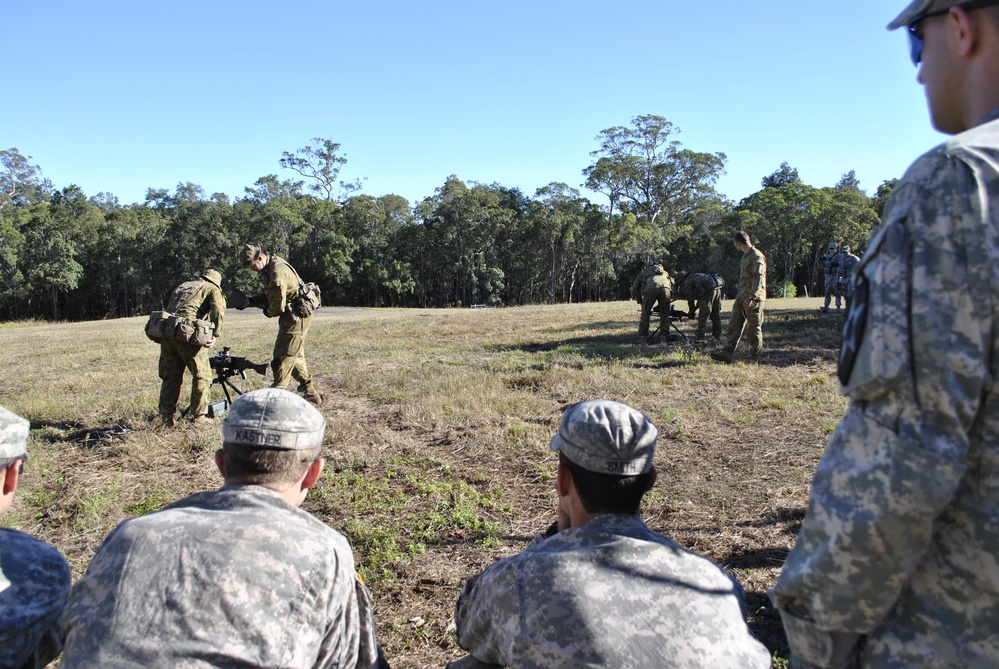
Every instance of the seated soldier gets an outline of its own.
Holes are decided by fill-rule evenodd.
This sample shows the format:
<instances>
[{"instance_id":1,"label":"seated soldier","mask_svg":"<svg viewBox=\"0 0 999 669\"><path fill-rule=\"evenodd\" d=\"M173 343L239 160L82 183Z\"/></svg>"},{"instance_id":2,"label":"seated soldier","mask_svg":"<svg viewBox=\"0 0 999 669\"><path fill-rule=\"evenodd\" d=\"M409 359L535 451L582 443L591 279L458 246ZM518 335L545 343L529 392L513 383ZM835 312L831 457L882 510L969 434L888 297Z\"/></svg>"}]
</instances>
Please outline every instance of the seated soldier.
<instances>
[{"instance_id":1,"label":"seated soldier","mask_svg":"<svg viewBox=\"0 0 999 669\"><path fill-rule=\"evenodd\" d=\"M223 448L215 453L215 462L226 483L218 490L193 494L159 511L124 521L108 536L70 596L63 617L67 640L60 668L173 667L386 667L376 644L370 596L355 571L351 548L342 535L299 507L324 470L321 450L326 423L320 412L302 398L288 391L271 388L241 394L233 403L223 423Z\"/></svg>"},{"instance_id":2,"label":"seated soldier","mask_svg":"<svg viewBox=\"0 0 999 669\"><path fill-rule=\"evenodd\" d=\"M556 479L559 518L520 554L501 559L480 574L469 578L458 599L455 614L458 642L471 656L452 663L453 668L481 666L638 669L665 667L763 669L770 666L769 653L748 630L742 587L718 566L648 528L639 515L641 499L657 480L653 460L658 430L641 412L618 402L598 400L575 404L566 411L549 448L560 453Z\"/></svg>"},{"instance_id":3,"label":"seated soldier","mask_svg":"<svg viewBox=\"0 0 999 669\"><path fill-rule=\"evenodd\" d=\"M26 668L43 667L58 655L61 648L58 620L70 590L71 574L67 561L54 547L23 532L8 528L0 528L0 667ZM5 513L11 506L27 454L27 440L30 422L0 406L0 514Z\"/></svg>"}]
</instances>

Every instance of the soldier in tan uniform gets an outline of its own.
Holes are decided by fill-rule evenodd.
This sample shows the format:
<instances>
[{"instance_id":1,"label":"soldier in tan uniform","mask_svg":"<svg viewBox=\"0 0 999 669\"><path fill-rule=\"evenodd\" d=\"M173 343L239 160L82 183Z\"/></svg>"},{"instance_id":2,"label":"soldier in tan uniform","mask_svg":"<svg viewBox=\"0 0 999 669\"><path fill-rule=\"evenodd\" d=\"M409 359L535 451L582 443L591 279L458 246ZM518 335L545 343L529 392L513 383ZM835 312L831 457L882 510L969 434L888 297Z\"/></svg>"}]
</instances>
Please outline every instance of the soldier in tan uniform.
<instances>
[{"instance_id":1,"label":"soldier in tan uniform","mask_svg":"<svg viewBox=\"0 0 999 669\"><path fill-rule=\"evenodd\" d=\"M672 293L672 280L661 264L655 264L647 267L643 274L638 277L632 287L632 296L642 307L639 332L640 337L648 337L651 317L654 308L658 307L660 318L660 332L662 337L668 334L670 304Z\"/></svg>"},{"instance_id":2,"label":"soldier in tan uniform","mask_svg":"<svg viewBox=\"0 0 999 669\"><path fill-rule=\"evenodd\" d=\"M167 309L170 313L183 318L208 320L215 325L214 336L205 346L164 338L160 343L159 376L162 380L159 401L159 413L164 425L173 427L185 370L190 370L192 377L191 401L187 417L194 421L206 420L209 401L209 391L212 377L208 353L222 332L226 303L220 287L222 274L213 269L207 269L199 279L183 283L175 289Z\"/></svg>"},{"instance_id":3,"label":"soldier in tan uniform","mask_svg":"<svg viewBox=\"0 0 999 669\"><path fill-rule=\"evenodd\" d=\"M687 318L693 318L696 311L698 316L695 337L699 340L703 340L705 336L707 321L710 316L712 327L712 336L716 341L721 339L721 320L720 316L722 293L725 283L723 278L717 274L698 273L688 274L681 272L677 277L674 299L682 299L687 301L688 305Z\"/></svg>"},{"instance_id":4,"label":"soldier in tan uniform","mask_svg":"<svg viewBox=\"0 0 999 669\"><path fill-rule=\"evenodd\" d=\"M312 317L300 318L292 313L290 305L300 294L304 283L291 265L280 256L264 254L259 246L245 244L239 255L239 260L243 267L260 274L265 288L264 292L251 299L249 303L261 306L267 318L278 318L279 328L273 351L271 365L274 379L271 387L286 388L293 377L298 383L298 391L303 393L308 401L318 406L322 404L322 396L316 388L305 359L305 344Z\"/></svg>"},{"instance_id":5,"label":"soldier in tan uniform","mask_svg":"<svg viewBox=\"0 0 999 669\"><path fill-rule=\"evenodd\" d=\"M738 287L726 336L726 344L722 349L711 353L711 357L716 360L729 363L733 361L733 355L745 333L752 357L757 358L762 350L762 327L766 294L766 259L764 254L753 246L750 236L746 231L740 231L735 234L734 239L735 248L743 254L739 270Z\"/></svg>"}]
</instances>

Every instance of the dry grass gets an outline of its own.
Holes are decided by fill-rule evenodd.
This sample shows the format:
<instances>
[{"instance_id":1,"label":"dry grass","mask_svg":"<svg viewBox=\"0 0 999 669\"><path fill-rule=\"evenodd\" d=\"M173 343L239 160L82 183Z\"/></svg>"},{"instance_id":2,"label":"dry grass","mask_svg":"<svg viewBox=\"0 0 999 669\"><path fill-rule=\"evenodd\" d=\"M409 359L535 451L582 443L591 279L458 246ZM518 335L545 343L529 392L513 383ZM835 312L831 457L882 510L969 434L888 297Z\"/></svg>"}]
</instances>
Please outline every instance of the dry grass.
<instances>
[{"instance_id":1,"label":"dry grass","mask_svg":"<svg viewBox=\"0 0 999 669\"><path fill-rule=\"evenodd\" d=\"M662 433L657 459L661 479L642 510L650 526L723 565L745 585L754 631L780 657L787 645L764 591L773 583L803 515L811 474L828 435L845 408L834 376L840 319L815 314L819 299L787 299L768 302L765 354L759 364L717 365L700 349L682 342L649 345L637 338L637 309L628 302L473 310L325 310L316 316L310 336L309 364L327 398L327 472L305 507L348 536L376 600L380 641L396 669L439 666L460 653L448 626L462 580L497 557L517 551L554 517L554 457L546 446L566 405L588 398L616 399L636 406L652 418ZM0 522L38 535L61 548L79 577L106 534L123 518L154 510L188 493L220 484L211 459L220 439L217 425L163 429L155 423L158 348L142 336L143 318L75 324L7 324L0 327L6 372L0 380L0 402L33 422L32 460L13 508ZM276 325L254 312L230 312L224 344L254 361L268 361ZM125 438L104 438L93 430L131 429ZM243 389L267 384L252 373ZM679 326L692 335L691 322Z\"/></svg>"}]
</instances>

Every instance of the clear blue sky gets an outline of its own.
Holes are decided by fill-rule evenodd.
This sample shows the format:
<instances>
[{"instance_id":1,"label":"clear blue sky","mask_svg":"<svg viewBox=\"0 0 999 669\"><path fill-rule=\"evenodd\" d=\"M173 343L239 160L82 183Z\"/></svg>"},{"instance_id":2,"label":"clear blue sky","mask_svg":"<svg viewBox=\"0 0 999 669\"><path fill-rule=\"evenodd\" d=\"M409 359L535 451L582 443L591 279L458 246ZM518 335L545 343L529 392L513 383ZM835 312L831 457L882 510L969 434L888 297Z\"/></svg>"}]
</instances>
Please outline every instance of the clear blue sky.
<instances>
[{"instance_id":1,"label":"clear blue sky","mask_svg":"<svg viewBox=\"0 0 999 669\"><path fill-rule=\"evenodd\" d=\"M908 0L786 1L561 0L447 1L140 1L0 0L4 93L0 108L0 149L18 148L60 189L75 182L89 195L110 191L124 204L143 201L147 187L174 189L182 181L237 198L261 176L298 177L277 165L281 155L321 137L337 141L348 160L341 177L363 180L363 194L400 194L414 203L433 193L451 173L465 180L520 188L526 195L553 181L579 187L599 132L643 114L659 114L681 129L678 139L691 150L727 153L728 162L718 190L736 201L760 189L760 180L786 161L813 187L832 186L852 168L869 194L944 137L930 128L923 92L907 54L904 32L884 29ZM583 192L595 202L606 205L604 196Z\"/></svg>"}]
</instances>

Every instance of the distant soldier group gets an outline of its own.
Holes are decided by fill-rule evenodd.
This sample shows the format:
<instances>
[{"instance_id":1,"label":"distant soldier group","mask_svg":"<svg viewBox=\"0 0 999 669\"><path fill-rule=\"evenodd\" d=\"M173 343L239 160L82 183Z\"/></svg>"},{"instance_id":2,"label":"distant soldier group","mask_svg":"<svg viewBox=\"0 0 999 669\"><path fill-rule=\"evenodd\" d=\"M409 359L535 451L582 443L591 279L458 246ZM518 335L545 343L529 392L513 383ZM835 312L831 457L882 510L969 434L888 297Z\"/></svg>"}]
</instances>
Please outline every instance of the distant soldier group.
<instances>
[{"instance_id":1,"label":"distant soldier group","mask_svg":"<svg viewBox=\"0 0 999 669\"><path fill-rule=\"evenodd\" d=\"M661 263L648 266L632 285L632 296L643 308L638 332L641 337L648 338L651 313L657 309L660 317L660 333L666 335L672 314L671 301L681 299L687 301L688 307L685 315L692 319L698 313L695 340L704 341L707 323L710 317L712 328L712 338L721 343L721 302L726 283L719 274L701 272L689 274L681 270L672 278ZM723 362L732 362L734 353L744 334L754 360L762 350L763 305L766 297L766 259L764 254L754 246L748 233L740 230L733 239L736 248L742 254L736 297L724 345L720 350L712 353L710 357Z\"/></svg>"},{"instance_id":2,"label":"distant soldier group","mask_svg":"<svg viewBox=\"0 0 999 669\"><path fill-rule=\"evenodd\" d=\"M853 254L850 245L844 243L841 248L836 242L830 242L826 253L822 258L824 274L824 305L818 310L822 313L829 313L830 304L834 296L836 312L841 314L844 301L847 310L854 291L854 287L852 278L854 270L860 261L859 257Z\"/></svg>"},{"instance_id":3,"label":"distant soldier group","mask_svg":"<svg viewBox=\"0 0 999 669\"><path fill-rule=\"evenodd\" d=\"M222 277L219 271L209 268L197 279L182 283L173 292L166 311L153 312L146 327L147 336L160 344L159 374L161 385L158 409L161 421L168 428L175 425L185 370L192 376L190 406L181 414L194 423L207 421L212 378L208 352L222 333L227 301L221 290ZM313 312L321 302L318 285L303 282L296 271L288 262L276 255L264 253L259 246L246 244L237 256L242 267L261 275L265 289L251 299L238 290L229 296L233 307L239 310L252 306L260 306L267 317L278 318L279 328L272 355L273 388L286 388L293 378L298 382L298 389L308 401L317 406L323 401L305 362L305 343Z\"/></svg>"}]
</instances>

